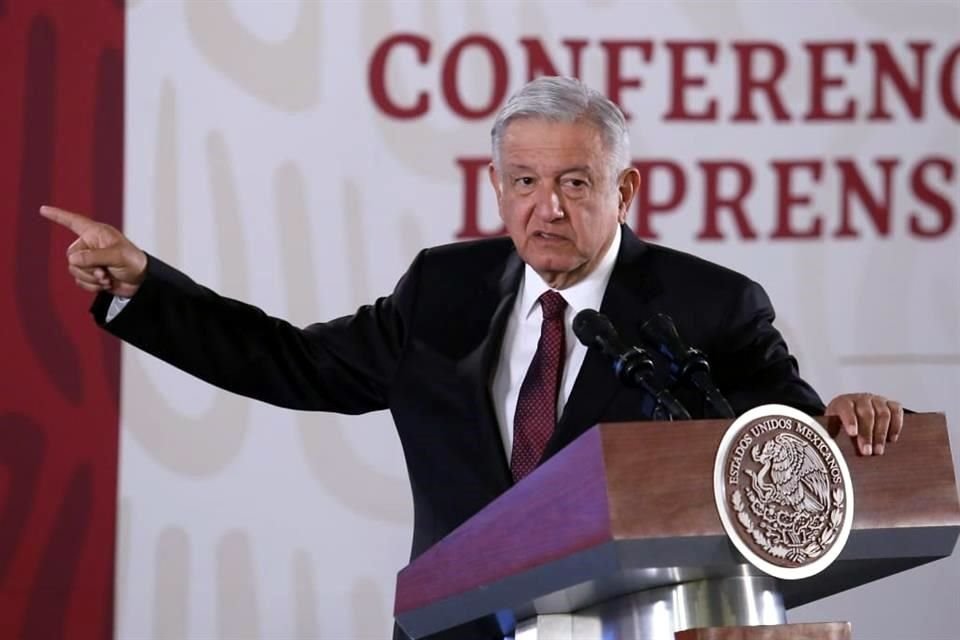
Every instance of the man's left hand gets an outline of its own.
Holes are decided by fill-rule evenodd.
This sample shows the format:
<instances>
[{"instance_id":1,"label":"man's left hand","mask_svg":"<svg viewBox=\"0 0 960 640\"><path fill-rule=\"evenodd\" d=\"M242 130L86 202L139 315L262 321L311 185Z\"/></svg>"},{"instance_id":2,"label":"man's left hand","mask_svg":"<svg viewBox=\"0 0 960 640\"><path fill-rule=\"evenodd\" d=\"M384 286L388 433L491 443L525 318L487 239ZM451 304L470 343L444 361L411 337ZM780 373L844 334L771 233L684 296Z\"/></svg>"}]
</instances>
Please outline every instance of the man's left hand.
<instances>
[{"instance_id":1,"label":"man's left hand","mask_svg":"<svg viewBox=\"0 0 960 640\"><path fill-rule=\"evenodd\" d=\"M841 394L831 400L825 411L826 416L834 415L839 417L846 433L851 437L856 437L859 451L863 456L883 455L886 441L897 442L903 425L903 409L900 403L881 396L867 393Z\"/></svg>"}]
</instances>

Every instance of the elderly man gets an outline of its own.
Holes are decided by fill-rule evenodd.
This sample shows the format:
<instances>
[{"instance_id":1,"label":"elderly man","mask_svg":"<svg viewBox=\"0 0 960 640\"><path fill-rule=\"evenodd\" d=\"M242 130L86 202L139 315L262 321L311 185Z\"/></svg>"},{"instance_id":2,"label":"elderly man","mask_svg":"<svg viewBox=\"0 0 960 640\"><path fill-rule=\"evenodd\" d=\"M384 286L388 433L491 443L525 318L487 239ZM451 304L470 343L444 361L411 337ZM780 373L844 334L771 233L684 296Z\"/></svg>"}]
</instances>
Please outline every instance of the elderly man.
<instances>
[{"instance_id":1,"label":"elderly man","mask_svg":"<svg viewBox=\"0 0 960 640\"><path fill-rule=\"evenodd\" d=\"M621 388L601 354L590 352L573 337L572 318L581 309L598 308L612 320L628 343L637 343L640 324L658 312L671 314L685 339L710 355L716 383L737 412L775 401L819 415L825 411L817 394L799 377L795 361L772 323L775 314L762 288L742 275L683 253L642 242L623 223L640 178L631 164L627 126L618 107L575 79L539 78L512 97L495 120L490 178L509 237L423 249L391 294L349 316L299 329L244 303L223 298L135 246L117 230L76 214L45 206L40 212L79 235L68 251L69 270L81 288L98 293L92 309L97 321L122 339L224 389L285 407L353 414L390 408L403 446L414 498L415 516L412 556L417 556L595 423L649 418L650 401L641 390ZM899 404L867 393L835 398L825 410L841 417L848 434L858 437L862 454L882 454L887 440L896 440L903 420ZM436 637L496 638L496 626L481 622ZM697 418L697 398L680 394Z\"/></svg>"}]
</instances>

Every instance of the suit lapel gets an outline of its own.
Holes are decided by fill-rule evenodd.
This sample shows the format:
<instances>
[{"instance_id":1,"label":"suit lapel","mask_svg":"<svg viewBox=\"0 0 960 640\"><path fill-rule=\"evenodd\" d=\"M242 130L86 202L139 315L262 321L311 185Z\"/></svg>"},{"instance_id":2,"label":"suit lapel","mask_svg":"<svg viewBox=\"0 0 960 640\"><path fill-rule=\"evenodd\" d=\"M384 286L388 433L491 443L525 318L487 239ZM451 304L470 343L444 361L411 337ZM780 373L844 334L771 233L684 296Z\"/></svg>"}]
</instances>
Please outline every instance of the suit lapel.
<instances>
[{"instance_id":1,"label":"suit lapel","mask_svg":"<svg viewBox=\"0 0 960 640\"><path fill-rule=\"evenodd\" d=\"M523 262L514 251L509 257L502 273L494 273L484 283L484 290L477 295L490 296L487 308L493 307L485 337L460 363L458 368L474 395L472 405L478 408L477 423L477 433L481 450L488 461L501 492L512 484L512 477L506 462L506 457L490 391L491 381L498 359L506 325L515 302L523 272Z\"/></svg>"},{"instance_id":2,"label":"suit lapel","mask_svg":"<svg viewBox=\"0 0 960 640\"><path fill-rule=\"evenodd\" d=\"M616 263L602 301L600 312L606 315L617 329L626 344L639 344L639 326L649 313L646 308L649 300L657 294L659 286L649 269L642 268L647 248L627 225L622 225L621 244ZM609 360L601 354L591 349L587 353L553 437L545 452L545 458L554 454L585 431L599 422L605 409L622 389L616 378Z\"/></svg>"}]
</instances>

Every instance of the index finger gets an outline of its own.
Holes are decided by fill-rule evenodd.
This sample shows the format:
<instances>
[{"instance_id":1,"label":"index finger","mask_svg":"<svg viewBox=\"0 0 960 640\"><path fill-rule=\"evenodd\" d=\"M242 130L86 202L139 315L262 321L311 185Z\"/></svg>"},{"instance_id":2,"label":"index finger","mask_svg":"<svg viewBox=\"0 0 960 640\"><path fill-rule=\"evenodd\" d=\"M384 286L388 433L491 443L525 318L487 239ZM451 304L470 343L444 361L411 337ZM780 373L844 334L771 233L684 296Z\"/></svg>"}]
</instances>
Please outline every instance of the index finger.
<instances>
[{"instance_id":1,"label":"index finger","mask_svg":"<svg viewBox=\"0 0 960 640\"><path fill-rule=\"evenodd\" d=\"M69 229L76 234L79 235L96 224L93 220L85 216L55 207L45 205L40 207L40 214L46 218L51 220Z\"/></svg>"}]
</instances>

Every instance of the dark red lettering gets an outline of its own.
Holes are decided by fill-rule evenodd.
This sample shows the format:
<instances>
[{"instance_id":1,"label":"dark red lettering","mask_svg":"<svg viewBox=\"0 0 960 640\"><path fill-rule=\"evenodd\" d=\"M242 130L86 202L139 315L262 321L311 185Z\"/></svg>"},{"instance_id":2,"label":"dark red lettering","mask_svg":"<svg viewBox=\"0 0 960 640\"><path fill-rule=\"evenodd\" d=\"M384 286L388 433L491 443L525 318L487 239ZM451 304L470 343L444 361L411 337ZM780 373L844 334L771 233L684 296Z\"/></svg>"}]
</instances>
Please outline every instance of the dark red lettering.
<instances>
[{"instance_id":1,"label":"dark red lettering","mask_svg":"<svg viewBox=\"0 0 960 640\"><path fill-rule=\"evenodd\" d=\"M664 120L716 120L717 108L717 100L711 97L707 102L706 109L695 112L690 110L685 99L687 88L706 86L706 78L701 75L690 75L687 68L687 52L696 49L702 50L705 54L707 63L713 63L716 56L717 46L715 42L709 41L666 41L665 45L670 54L671 94L670 108L664 116Z\"/></svg>"},{"instance_id":2,"label":"dark red lettering","mask_svg":"<svg viewBox=\"0 0 960 640\"><path fill-rule=\"evenodd\" d=\"M638 88L642 86L641 78L635 76L631 77L623 77L621 67L621 53L627 49L634 49L638 50L644 62L650 62L653 51L653 43L648 40L613 40L599 42L606 52L607 70L607 97L619 106L627 120L632 119L632 114L624 107L621 97L621 89L626 88Z\"/></svg>"},{"instance_id":3,"label":"dark red lettering","mask_svg":"<svg viewBox=\"0 0 960 640\"><path fill-rule=\"evenodd\" d=\"M758 237L750 224L743 205L744 198L750 193L753 183L753 176L748 165L739 161L729 160L727 161L704 161L697 163L705 176L704 225L696 237L700 240L720 240L725 239L719 228L718 220L720 211L727 210L732 215L740 238L752 240ZM737 185L732 195L724 196L720 195L721 177L722 172L733 173Z\"/></svg>"},{"instance_id":4,"label":"dark red lettering","mask_svg":"<svg viewBox=\"0 0 960 640\"><path fill-rule=\"evenodd\" d=\"M957 44L946 56L940 70L939 81L938 83L941 100L947 112L956 120L960 120L960 96L957 91L957 79L960 74L957 65L960 60L960 44Z\"/></svg>"},{"instance_id":5,"label":"dark red lettering","mask_svg":"<svg viewBox=\"0 0 960 640\"><path fill-rule=\"evenodd\" d=\"M868 188L854 161L847 159L840 159L836 162L840 176L841 224L834 234L835 237L858 237L858 233L853 227L851 220L852 215L851 199L855 195L872 220L876 229L882 238L889 235L892 200L892 174L899 162L894 158L876 159L875 164L882 170L882 199L876 198Z\"/></svg>"},{"instance_id":6,"label":"dark red lettering","mask_svg":"<svg viewBox=\"0 0 960 640\"><path fill-rule=\"evenodd\" d=\"M847 98L841 111L827 111L826 102L828 89L844 87L845 82L843 77L834 75L828 75L826 68L827 54L832 51L841 53L846 62L853 63L855 56L855 45L847 40L838 42L806 43L805 47L809 53L811 67L810 74L810 108L805 117L806 121L827 120L833 121L842 120L852 120L855 116L855 104L853 98Z\"/></svg>"},{"instance_id":7,"label":"dark red lettering","mask_svg":"<svg viewBox=\"0 0 960 640\"><path fill-rule=\"evenodd\" d=\"M752 95L757 92L765 96L774 119L778 121L790 121L790 116L776 86L787 69L787 55L782 47L774 42L736 42L732 44L737 61L737 108L731 119L736 122L757 121L758 117L752 106ZM769 57L771 68L766 77L760 77L754 63L760 53Z\"/></svg>"},{"instance_id":8,"label":"dark red lettering","mask_svg":"<svg viewBox=\"0 0 960 640\"><path fill-rule=\"evenodd\" d=\"M775 239L795 239L820 237L822 226L822 217L815 214L811 225L805 229L799 230L792 225L791 216L794 207L800 205L809 205L812 199L809 195L795 193L793 187L793 178L797 170L805 170L811 173L814 183L820 179L822 168L821 160L802 160L798 161L772 161L771 163L776 175L775 191L777 195L776 211L777 215L777 225L770 238Z\"/></svg>"},{"instance_id":9,"label":"dark red lettering","mask_svg":"<svg viewBox=\"0 0 960 640\"><path fill-rule=\"evenodd\" d=\"M455 159L456 164L460 167L463 177L463 227L454 235L457 240L485 238L503 235L507 232L503 224L496 232L481 230L479 224L479 184L481 177L486 171L492 160L488 157L465 157Z\"/></svg>"},{"instance_id":10,"label":"dark red lettering","mask_svg":"<svg viewBox=\"0 0 960 640\"><path fill-rule=\"evenodd\" d=\"M874 55L873 100L873 108L867 115L868 120L889 120L893 117L884 102L884 86L892 84L912 117L918 120L923 114L923 97L925 57L931 46L931 42L913 42L907 43L914 55L914 79L912 86L904 71L897 63L887 44L882 42L870 42L868 45Z\"/></svg>"},{"instance_id":11,"label":"dark red lettering","mask_svg":"<svg viewBox=\"0 0 960 640\"><path fill-rule=\"evenodd\" d=\"M531 81L540 76L553 76L564 75L579 78L581 66L581 53L588 43L586 39L565 39L560 42L570 51L570 69L568 73L560 73L550 58L539 39L525 38L519 41L522 47L526 50L527 64L527 80Z\"/></svg>"},{"instance_id":12,"label":"dark red lettering","mask_svg":"<svg viewBox=\"0 0 960 640\"><path fill-rule=\"evenodd\" d=\"M945 183L952 181L954 174L954 165L950 159L943 157L930 157L919 163L913 170L910 178L912 191L920 201L928 205L938 217L937 222L929 226L924 225L919 212L911 212L909 227L912 234L922 238L935 238L945 235L952 227L954 220L954 206L944 194L933 190L926 180L926 175L929 168L937 168L942 176Z\"/></svg>"},{"instance_id":13,"label":"dark red lettering","mask_svg":"<svg viewBox=\"0 0 960 640\"><path fill-rule=\"evenodd\" d=\"M673 161L665 160L650 160L634 163L635 168L640 172L640 182L636 202L637 221L636 232L639 237L647 239L654 239L659 238L651 224L651 216L672 211L683 201L686 193L686 177L681 166ZM660 201L653 200L653 176L655 171L665 171L671 187L669 196Z\"/></svg>"},{"instance_id":14,"label":"dark red lettering","mask_svg":"<svg viewBox=\"0 0 960 640\"><path fill-rule=\"evenodd\" d=\"M456 114L466 119L480 119L488 117L499 108L506 95L508 84L508 67L505 54L496 42L484 35L475 34L466 36L455 43L448 53L444 60L441 74L443 94L447 103ZM491 64L492 78L492 87L491 94L486 104L477 108L468 107L461 98L457 82L460 57L468 47L478 48L487 53Z\"/></svg>"},{"instance_id":15,"label":"dark red lettering","mask_svg":"<svg viewBox=\"0 0 960 640\"><path fill-rule=\"evenodd\" d=\"M405 45L412 47L417 55L417 61L422 65L428 61L431 46L429 41L422 37L414 34L402 33L386 38L375 50L368 68L368 84L374 104L386 115L398 119L410 119L419 117L426 113L429 107L429 98L426 92L418 93L414 104L408 107L400 106L389 97L386 87L386 68L388 56L395 47Z\"/></svg>"}]
</instances>

